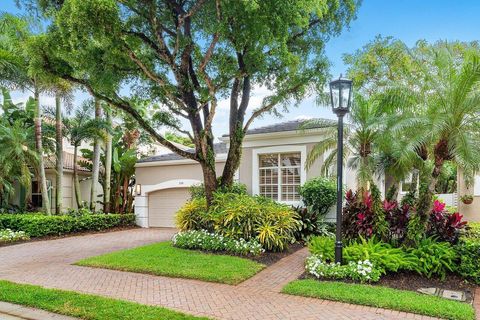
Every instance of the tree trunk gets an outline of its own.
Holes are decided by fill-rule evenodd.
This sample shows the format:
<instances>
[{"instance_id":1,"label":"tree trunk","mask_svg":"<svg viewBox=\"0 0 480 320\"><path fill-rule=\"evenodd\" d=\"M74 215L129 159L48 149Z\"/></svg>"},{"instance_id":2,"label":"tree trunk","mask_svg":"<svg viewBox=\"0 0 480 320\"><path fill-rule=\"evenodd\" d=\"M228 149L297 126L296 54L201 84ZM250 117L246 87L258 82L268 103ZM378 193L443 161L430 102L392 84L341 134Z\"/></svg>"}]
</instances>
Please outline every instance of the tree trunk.
<instances>
[{"instance_id":1,"label":"tree trunk","mask_svg":"<svg viewBox=\"0 0 480 320\"><path fill-rule=\"evenodd\" d=\"M34 91L35 107L35 118L34 122L35 132L35 139L37 152L39 156L39 176L41 188L42 200L42 205L43 209L47 214L51 214L51 209L50 200L48 195L47 182L44 165L43 149L42 140L42 115L39 98L39 93L36 87Z\"/></svg>"},{"instance_id":2,"label":"tree trunk","mask_svg":"<svg viewBox=\"0 0 480 320\"><path fill-rule=\"evenodd\" d=\"M202 169L203 173L204 181L205 195L208 207L212 204L214 197L214 193L217 188L217 182L215 168L215 162L213 165L213 169L210 163L205 162L201 162Z\"/></svg>"},{"instance_id":3,"label":"tree trunk","mask_svg":"<svg viewBox=\"0 0 480 320\"><path fill-rule=\"evenodd\" d=\"M63 142L62 125L63 127L62 118L62 114L60 98L57 94L55 97L56 112L55 110L56 122L55 121L56 130L56 191L55 193L56 195L55 212L57 215L62 213L63 201Z\"/></svg>"},{"instance_id":4,"label":"tree trunk","mask_svg":"<svg viewBox=\"0 0 480 320\"><path fill-rule=\"evenodd\" d=\"M75 144L74 149L74 154L73 158L74 166L73 173L74 183L75 197L77 205L77 208L82 208L83 206L80 185L78 175L77 161L78 155L78 146L79 145Z\"/></svg>"},{"instance_id":5,"label":"tree trunk","mask_svg":"<svg viewBox=\"0 0 480 320\"><path fill-rule=\"evenodd\" d=\"M100 160L100 139L96 138L94 142L93 157L92 162L92 172L90 200L90 211L96 211L97 193L97 186L99 178ZM101 114L101 110L100 101L95 98L95 120L100 120Z\"/></svg>"},{"instance_id":6,"label":"tree trunk","mask_svg":"<svg viewBox=\"0 0 480 320\"><path fill-rule=\"evenodd\" d=\"M234 180L235 173L239 167L242 154L242 150L243 132L236 134L230 136L230 142L227 159L225 166L222 173L221 183L221 187L228 187L233 184Z\"/></svg>"},{"instance_id":7,"label":"tree trunk","mask_svg":"<svg viewBox=\"0 0 480 320\"><path fill-rule=\"evenodd\" d=\"M435 190L444 162L449 158L448 145L448 140L442 138L436 145L434 151L434 167L428 183L426 187L421 188L417 204L417 215L416 219L413 219L414 225L410 224L407 238L410 243L414 244L424 236L427 229L429 219L432 206L433 195L435 194Z\"/></svg>"},{"instance_id":8,"label":"tree trunk","mask_svg":"<svg viewBox=\"0 0 480 320\"><path fill-rule=\"evenodd\" d=\"M105 163L105 170L104 193L104 213L110 213L111 184L111 180L112 158L112 138L111 133L107 130L106 136L106 140ZM108 128L111 129L112 122L111 119L111 112L107 107L106 112L106 119Z\"/></svg>"}]
</instances>

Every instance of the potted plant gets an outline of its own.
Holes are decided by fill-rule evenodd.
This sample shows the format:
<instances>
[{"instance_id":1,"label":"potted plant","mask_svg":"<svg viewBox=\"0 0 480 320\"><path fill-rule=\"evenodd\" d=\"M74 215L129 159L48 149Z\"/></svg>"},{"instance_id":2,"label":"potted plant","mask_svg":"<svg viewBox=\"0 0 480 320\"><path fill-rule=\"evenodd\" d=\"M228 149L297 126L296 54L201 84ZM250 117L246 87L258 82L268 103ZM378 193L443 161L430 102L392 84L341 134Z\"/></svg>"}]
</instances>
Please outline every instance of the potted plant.
<instances>
[{"instance_id":1,"label":"potted plant","mask_svg":"<svg viewBox=\"0 0 480 320\"><path fill-rule=\"evenodd\" d=\"M473 201L473 195L469 194L465 194L467 195L460 196L462 197L460 198L463 203L467 205L471 204Z\"/></svg>"}]
</instances>

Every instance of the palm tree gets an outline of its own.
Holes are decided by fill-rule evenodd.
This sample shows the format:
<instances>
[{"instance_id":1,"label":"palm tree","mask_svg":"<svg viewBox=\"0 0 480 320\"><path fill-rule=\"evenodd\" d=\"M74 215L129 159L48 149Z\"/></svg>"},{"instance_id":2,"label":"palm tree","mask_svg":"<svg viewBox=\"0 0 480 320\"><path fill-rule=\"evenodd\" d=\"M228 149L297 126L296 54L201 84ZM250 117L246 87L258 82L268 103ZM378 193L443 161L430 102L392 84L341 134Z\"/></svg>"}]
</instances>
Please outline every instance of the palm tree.
<instances>
[{"instance_id":1,"label":"palm tree","mask_svg":"<svg viewBox=\"0 0 480 320\"><path fill-rule=\"evenodd\" d=\"M480 110L480 54L477 48L457 43L441 43L436 45L423 47L419 55L414 57L419 71L418 78L410 82L417 85L406 85L402 82L386 92L386 97L401 110L410 110L411 117L406 119L396 126L398 131L400 128L407 143L403 147L406 152L414 152L424 149L432 166L424 192L420 196L417 210L419 217L420 224L425 225L431 208L433 195L443 167L446 161L453 161L468 175L472 175L480 169Z\"/></svg>"},{"instance_id":2,"label":"palm tree","mask_svg":"<svg viewBox=\"0 0 480 320\"><path fill-rule=\"evenodd\" d=\"M31 143L31 133L26 130L24 124L20 119L11 124L5 121L0 121L0 151L0 181L0 204L8 200L8 196L13 190L13 184L17 181L28 189L31 185L31 168L38 168L39 155L35 152L34 147ZM6 197L2 196L7 193Z\"/></svg>"},{"instance_id":3,"label":"palm tree","mask_svg":"<svg viewBox=\"0 0 480 320\"><path fill-rule=\"evenodd\" d=\"M93 156L92 163L92 177L90 199L90 210L95 212L96 207L97 189L97 185L99 181L100 161L101 146L100 145L101 140L99 137L95 137L94 140ZM96 98L94 99L95 113L95 119L97 122L101 121L101 112L102 110L100 101Z\"/></svg>"},{"instance_id":4,"label":"palm tree","mask_svg":"<svg viewBox=\"0 0 480 320\"><path fill-rule=\"evenodd\" d=\"M40 155L38 163L38 172L41 188L43 210L49 215L51 211L50 202L47 186L47 182L44 165L42 137L42 110L40 104L40 92L48 87L46 85L51 79L43 79L38 75L41 73L30 68L30 63L32 58L28 49L29 42L33 40L35 36L30 32L29 23L26 19L5 13L0 16L0 83L11 88L16 89L28 90L33 93L35 102L35 116L34 120L36 149L38 154Z\"/></svg>"},{"instance_id":5,"label":"palm tree","mask_svg":"<svg viewBox=\"0 0 480 320\"><path fill-rule=\"evenodd\" d=\"M74 147L74 168L73 172L74 178L74 188L77 207L83 207L83 204L78 173L78 150L82 142L90 140L100 136L100 132L104 127L102 123L97 121L93 118L93 111L90 104L86 103L75 111L74 117L64 119L64 123L65 135L70 142Z\"/></svg>"},{"instance_id":6,"label":"palm tree","mask_svg":"<svg viewBox=\"0 0 480 320\"><path fill-rule=\"evenodd\" d=\"M111 194L111 189L112 157L113 156L112 149L112 136L111 132L112 126L112 119L110 106L105 108L106 120L106 124L108 128L105 135L105 168L104 191L104 212L109 213L111 209L111 200L110 202Z\"/></svg>"},{"instance_id":7,"label":"palm tree","mask_svg":"<svg viewBox=\"0 0 480 320\"><path fill-rule=\"evenodd\" d=\"M344 156L344 162L351 168L357 170L357 183L359 188L368 189L369 184L372 182L375 171L375 166L374 149L376 142L380 135L379 130L382 114L382 110L374 100L369 100L356 94L350 115L349 116L350 124L345 127L344 135L345 139ZM322 172L328 176L330 168L333 168L337 157L337 126L330 121L314 119L309 121L303 125L303 129L307 129L314 124L323 126L324 138L314 146L307 156L306 163L307 168L312 166L315 161L320 157L324 157L324 161L322 167Z\"/></svg>"}]
</instances>

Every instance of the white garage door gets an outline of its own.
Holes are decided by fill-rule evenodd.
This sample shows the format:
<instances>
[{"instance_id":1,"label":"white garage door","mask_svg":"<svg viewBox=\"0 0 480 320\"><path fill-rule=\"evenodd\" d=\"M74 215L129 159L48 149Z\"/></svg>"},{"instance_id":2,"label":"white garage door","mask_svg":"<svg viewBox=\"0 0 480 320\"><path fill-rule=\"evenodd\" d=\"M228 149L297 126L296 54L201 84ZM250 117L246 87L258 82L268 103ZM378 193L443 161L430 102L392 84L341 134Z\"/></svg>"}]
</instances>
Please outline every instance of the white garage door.
<instances>
[{"instance_id":1,"label":"white garage door","mask_svg":"<svg viewBox=\"0 0 480 320\"><path fill-rule=\"evenodd\" d=\"M188 188L172 188L157 191L150 193L148 197L148 204L149 226L152 227L175 227L175 214L177 211L190 197Z\"/></svg>"}]
</instances>

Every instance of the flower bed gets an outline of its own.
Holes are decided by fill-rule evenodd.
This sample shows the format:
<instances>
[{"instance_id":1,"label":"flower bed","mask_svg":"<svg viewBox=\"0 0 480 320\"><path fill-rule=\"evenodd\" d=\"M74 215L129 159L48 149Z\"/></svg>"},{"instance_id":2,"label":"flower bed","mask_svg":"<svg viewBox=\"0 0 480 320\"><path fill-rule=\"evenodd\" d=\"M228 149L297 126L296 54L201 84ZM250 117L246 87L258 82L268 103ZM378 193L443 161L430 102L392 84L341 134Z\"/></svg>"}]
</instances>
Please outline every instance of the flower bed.
<instances>
[{"instance_id":1,"label":"flower bed","mask_svg":"<svg viewBox=\"0 0 480 320\"><path fill-rule=\"evenodd\" d=\"M242 238L238 240L234 239L215 233L211 233L205 230L189 230L191 231L178 232L172 239L172 244L177 247L187 249L197 249L216 252L221 251L242 255L257 255L265 251L257 240L255 239L246 240Z\"/></svg>"},{"instance_id":2,"label":"flower bed","mask_svg":"<svg viewBox=\"0 0 480 320\"><path fill-rule=\"evenodd\" d=\"M23 231L13 231L10 229L3 229L5 230L0 230L0 244L2 243L6 243L24 240L28 240L29 236Z\"/></svg>"},{"instance_id":3,"label":"flower bed","mask_svg":"<svg viewBox=\"0 0 480 320\"><path fill-rule=\"evenodd\" d=\"M348 279L362 283L369 282L375 282L380 279L381 271L368 260L355 262L351 261L345 265L338 264L331 262L325 262L321 256L312 255L306 259L305 269L309 274L321 279Z\"/></svg>"}]
</instances>

